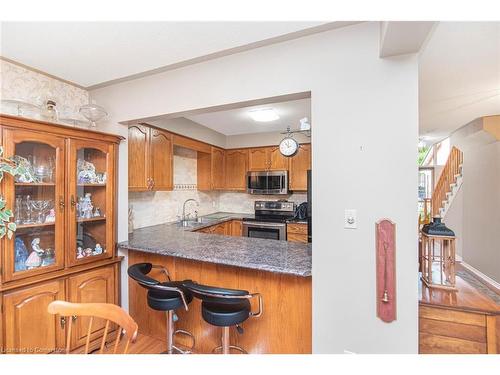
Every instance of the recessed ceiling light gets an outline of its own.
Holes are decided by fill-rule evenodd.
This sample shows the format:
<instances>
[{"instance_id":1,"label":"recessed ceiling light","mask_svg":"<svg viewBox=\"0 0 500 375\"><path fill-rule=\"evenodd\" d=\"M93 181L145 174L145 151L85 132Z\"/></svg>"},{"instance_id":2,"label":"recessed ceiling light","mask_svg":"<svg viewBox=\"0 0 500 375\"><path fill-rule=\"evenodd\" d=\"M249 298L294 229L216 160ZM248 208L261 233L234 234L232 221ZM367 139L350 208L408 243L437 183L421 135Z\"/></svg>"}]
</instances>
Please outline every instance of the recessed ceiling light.
<instances>
[{"instance_id":1,"label":"recessed ceiling light","mask_svg":"<svg viewBox=\"0 0 500 375\"><path fill-rule=\"evenodd\" d=\"M250 116L254 121L259 122L269 122L274 121L280 118L277 114L274 109L270 108L261 108L263 109L259 109L251 110L248 112Z\"/></svg>"}]
</instances>

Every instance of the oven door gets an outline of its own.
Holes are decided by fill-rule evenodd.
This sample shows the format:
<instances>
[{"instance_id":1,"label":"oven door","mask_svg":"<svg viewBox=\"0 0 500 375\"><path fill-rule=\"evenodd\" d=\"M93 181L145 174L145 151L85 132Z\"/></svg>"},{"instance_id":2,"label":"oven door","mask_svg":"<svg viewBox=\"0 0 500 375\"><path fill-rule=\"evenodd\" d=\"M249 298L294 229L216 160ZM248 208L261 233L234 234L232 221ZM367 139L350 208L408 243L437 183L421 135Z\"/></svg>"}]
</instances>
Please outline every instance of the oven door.
<instances>
[{"instance_id":1,"label":"oven door","mask_svg":"<svg viewBox=\"0 0 500 375\"><path fill-rule=\"evenodd\" d=\"M243 237L247 237L267 239L286 240L286 224L284 223L253 222L242 222Z\"/></svg>"}]
</instances>

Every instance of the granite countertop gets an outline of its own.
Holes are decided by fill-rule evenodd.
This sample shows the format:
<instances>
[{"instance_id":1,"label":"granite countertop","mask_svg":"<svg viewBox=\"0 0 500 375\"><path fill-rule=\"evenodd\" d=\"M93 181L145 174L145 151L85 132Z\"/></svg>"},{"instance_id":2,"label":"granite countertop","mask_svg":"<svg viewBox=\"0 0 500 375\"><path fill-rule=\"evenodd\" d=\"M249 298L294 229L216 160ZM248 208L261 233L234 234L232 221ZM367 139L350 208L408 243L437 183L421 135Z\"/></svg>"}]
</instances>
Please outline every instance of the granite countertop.
<instances>
[{"instance_id":1,"label":"granite countertop","mask_svg":"<svg viewBox=\"0 0 500 375\"><path fill-rule=\"evenodd\" d=\"M167 223L138 229L129 235L129 240L118 244L119 248L187 259L226 265L305 277L311 276L312 248L311 244L243 237L239 237L193 232L199 229L231 220L238 219L252 218L254 215L231 213L217 213L201 217L204 222L188 227L183 227L176 223Z\"/></svg>"}]
</instances>

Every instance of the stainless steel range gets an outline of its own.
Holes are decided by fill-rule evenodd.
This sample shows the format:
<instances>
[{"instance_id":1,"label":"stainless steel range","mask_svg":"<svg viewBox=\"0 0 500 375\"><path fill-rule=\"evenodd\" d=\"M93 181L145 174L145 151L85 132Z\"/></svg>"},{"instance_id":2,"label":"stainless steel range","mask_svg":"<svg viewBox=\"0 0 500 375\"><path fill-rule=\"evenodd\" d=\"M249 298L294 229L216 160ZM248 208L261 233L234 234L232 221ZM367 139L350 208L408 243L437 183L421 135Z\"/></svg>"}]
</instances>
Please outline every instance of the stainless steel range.
<instances>
[{"instance_id":1,"label":"stainless steel range","mask_svg":"<svg viewBox=\"0 0 500 375\"><path fill-rule=\"evenodd\" d=\"M284 201L256 201L254 204L255 218L249 219L244 219L242 227L244 237L249 237L280 240L286 240L286 222L294 218L296 207L295 203Z\"/></svg>"}]
</instances>

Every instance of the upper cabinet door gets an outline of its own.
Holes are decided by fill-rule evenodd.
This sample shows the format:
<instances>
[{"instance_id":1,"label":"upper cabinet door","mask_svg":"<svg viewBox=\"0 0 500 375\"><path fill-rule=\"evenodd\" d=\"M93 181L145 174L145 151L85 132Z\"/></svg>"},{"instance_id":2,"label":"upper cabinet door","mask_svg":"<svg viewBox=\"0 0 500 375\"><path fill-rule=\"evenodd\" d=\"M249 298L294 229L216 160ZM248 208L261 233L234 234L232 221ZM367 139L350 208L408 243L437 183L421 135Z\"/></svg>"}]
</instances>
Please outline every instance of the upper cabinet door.
<instances>
[{"instance_id":1,"label":"upper cabinet door","mask_svg":"<svg viewBox=\"0 0 500 375\"><path fill-rule=\"evenodd\" d=\"M173 190L173 140L171 134L151 127L150 132L150 154L149 159L151 164L150 171L151 169L150 182L151 190L160 191Z\"/></svg>"},{"instance_id":2,"label":"upper cabinet door","mask_svg":"<svg viewBox=\"0 0 500 375\"><path fill-rule=\"evenodd\" d=\"M114 252L114 229L113 225L115 184L114 178L115 174L114 148L113 144L71 139L69 148L68 183L69 183L68 192L69 219L68 223L69 241L67 258L70 265L90 262L100 259L112 257Z\"/></svg>"},{"instance_id":3,"label":"upper cabinet door","mask_svg":"<svg viewBox=\"0 0 500 375\"><path fill-rule=\"evenodd\" d=\"M269 169L272 170L288 170L289 166L289 157L286 157L282 155L279 149L279 147L269 147L268 149L267 147L269 162Z\"/></svg>"},{"instance_id":4,"label":"upper cabinet door","mask_svg":"<svg viewBox=\"0 0 500 375\"><path fill-rule=\"evenodd\" d=\"M226 177L226 189L233 190L239 190L246 191L246 175L248 160L248 149L243 149L241 150L230 150L226 151L226 169L225 173Z\"/></svg>"},{"instance_id":5,"label":"upper cabinet door","mask_svg":"<svg viewBox=\"0 0 500 375\"><path fill-rule=\"evenodd\" d=\"M149 150L149 128L141 125L134 125L129 127L128 132L128 178L129 190L134 191L142 191L149 190L150 183Z\"/></svg>"},{"instance_id":6,"label":"upper cabinet door","mask_svg":"<svg viewBox=\"0 0 500 375\"><path fill-rule=\"evenodd\" d=\"M268 155L267 148L254 148L249 150L248 163L248 170L253 171L265 170L269 169L269 160Z\"/></svg>"},{"instance_id":7,"label":"upper cabinet door","mask_svg":"<svg viewBox=\"0 0 500 375\"><path fill-rule=\"evenodd\" d=\"M301 144L297 153L297 154L290 159L290 163L289 186L290 190L297 191L307 191L307 170L311 169L311 144Z\"/></svg>"},{"instance_id":8,"label":"upper cabinet door","mask_svg":"<svg viewBox=\"0 0 500 375\"><path fill-rule=\"evenodd\" d=\"M6 129L4 133L5 157L15 156L26 168L26 175L13 177L5 175L4 193L8 205L14 212L17 229L12 239L4 238L3 267L4 280L10 281L64 268L65 185L64 178L65 164L65 140L59 137L25 130L14 130Z\"/></svg>"},{"instance_id":9,"label":"upper cabinet door","mask_svg":"<svg viewBox=\"0 0 500 375\"><path fill-rule=\"evenodd\" d=\"M212 188L219 190L225 188L225 150L213 147L212 148L211 168L212 174Z\"/></svg>"}]
</instances>

